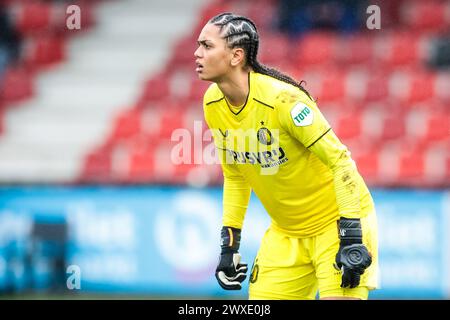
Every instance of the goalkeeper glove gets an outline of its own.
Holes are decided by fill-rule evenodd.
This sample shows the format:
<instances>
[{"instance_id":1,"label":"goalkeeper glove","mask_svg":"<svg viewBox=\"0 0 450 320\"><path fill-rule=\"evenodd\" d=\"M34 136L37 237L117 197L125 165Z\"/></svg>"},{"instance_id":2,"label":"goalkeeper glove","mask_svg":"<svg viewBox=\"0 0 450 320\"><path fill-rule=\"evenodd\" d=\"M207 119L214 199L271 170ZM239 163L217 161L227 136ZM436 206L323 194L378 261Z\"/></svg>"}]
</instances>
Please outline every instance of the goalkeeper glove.
<instances>
[{"instance_id":1,"label":"goalkeeper glove","mask_svg":"<svg viewBox=\"0 0 450 320\"><path fill-rule=\"evenodd\" d=\"M358 286L360 282L360 276L364 273L365 269L369 267L372 261L371 256L367 249L362 242L362 232L360 219L355 219L341 218L338 222L338 227L340 242L340 246L336 258L335 268L342 271L342 278L341 287L345 288L349 287L354 288Z\"/></svg>"},{"instance_id":2,"label":"goalkeeper glove","mask_svg":"<svg viewBox=\"0 0 450 320\"><path fill-rule=\"evenodd\" d=\"M222 288L228 290L241 290L241 284L245 279L248 268L247 264L240 262L241 257L238 251L240 243L241 231L240 229L223 226L221 232L221 252L219 262L215 274L217 281Z\"/></svg>"}]
</instances>

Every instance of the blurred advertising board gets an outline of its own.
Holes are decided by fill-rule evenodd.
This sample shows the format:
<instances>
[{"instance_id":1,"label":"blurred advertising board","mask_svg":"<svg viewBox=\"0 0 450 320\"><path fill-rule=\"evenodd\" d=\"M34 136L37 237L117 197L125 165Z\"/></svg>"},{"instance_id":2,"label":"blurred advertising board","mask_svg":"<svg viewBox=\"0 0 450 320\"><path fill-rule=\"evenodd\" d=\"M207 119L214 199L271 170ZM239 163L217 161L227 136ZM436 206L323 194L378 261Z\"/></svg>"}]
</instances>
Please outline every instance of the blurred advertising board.
<instances>
[{"instance_id":1,"label":"blurred advertising board","mask_svg":"<svg viewBox=\"0 0 450 320\"><path fill-rule=\"evenodd\" d=\"M200 189L150 186L146 187L19 187L0 189L0 291L43 290L77 290L84 292L142 293L159 295L194 296L236 296L236 292L223 291L216 283L214 272L218 259L221 222L222 192L220 188ZM449 275L450 271L449 228L450 226L449 191L391 190L372 190L378 212L381 289L372 294L374 298L438 299L450 297ZM240 250L244 260L251 266L261 239L270 222L260 202L252 195L244 226ZM78 286L69 286L69 279L74 275L73 270L77 270ZM247 280L239 297L246 298L248 290Z\"/></svg>"}]
</instances>

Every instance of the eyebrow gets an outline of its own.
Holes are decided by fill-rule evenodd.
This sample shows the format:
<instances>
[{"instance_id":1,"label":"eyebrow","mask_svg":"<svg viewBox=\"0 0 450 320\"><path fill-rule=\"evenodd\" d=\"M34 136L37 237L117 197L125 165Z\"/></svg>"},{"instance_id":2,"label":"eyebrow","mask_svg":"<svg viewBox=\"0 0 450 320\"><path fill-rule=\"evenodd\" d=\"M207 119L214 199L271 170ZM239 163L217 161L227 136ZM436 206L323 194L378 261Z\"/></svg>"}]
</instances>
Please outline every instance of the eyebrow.
<instances>
[{"instance_id":1,"label":"eyebrow","mask_svg":"<svg viewBox=\"0 0 450 320\"><path fill-rule=\"evenodd\" d=\"M200 45L205 45L207 41L208 42L213 43L209 40L199 40L196 42Z\"/></svg>"}]
</instances>

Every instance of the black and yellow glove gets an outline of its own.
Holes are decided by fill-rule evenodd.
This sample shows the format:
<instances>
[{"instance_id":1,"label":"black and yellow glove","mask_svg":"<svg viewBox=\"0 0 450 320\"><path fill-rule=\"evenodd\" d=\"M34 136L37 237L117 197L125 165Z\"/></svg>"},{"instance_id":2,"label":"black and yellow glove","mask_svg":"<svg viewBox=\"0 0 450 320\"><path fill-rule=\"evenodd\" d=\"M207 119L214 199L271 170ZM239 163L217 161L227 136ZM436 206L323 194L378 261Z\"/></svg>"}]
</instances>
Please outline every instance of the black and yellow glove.
<instances>
[{"instance_id":1,"label":"black and yellow glove","mask_svg":"<svg viewBox=\"0 0 450 320\"><path fill-rule=\"evenodd\" d=\"M240 290L242 287L241 283L245 280L248 267L246 263L240 263L241 257L238 251L240 246L241 230L236 228L223 226L221 232L221 252L218 265L215 274L217 281L222 288L228 290Z\"/></svg>"},{"instance_id":2,"label":"black and yellow glove","mask_svg":"<svg viewBox=\"0 0 450 320\"><path fill-rule=\"evenodd\" d=\"M364 244L362 242L362 232L360 219L355 219L341 218L338 222L338 228L340 244L336 259L335 268L342 271L342 277L341 288L356 288L360 283L360 276L364 273L365 269L369 267L372 261L371 256Z\"/></svg>"}]
</instances>

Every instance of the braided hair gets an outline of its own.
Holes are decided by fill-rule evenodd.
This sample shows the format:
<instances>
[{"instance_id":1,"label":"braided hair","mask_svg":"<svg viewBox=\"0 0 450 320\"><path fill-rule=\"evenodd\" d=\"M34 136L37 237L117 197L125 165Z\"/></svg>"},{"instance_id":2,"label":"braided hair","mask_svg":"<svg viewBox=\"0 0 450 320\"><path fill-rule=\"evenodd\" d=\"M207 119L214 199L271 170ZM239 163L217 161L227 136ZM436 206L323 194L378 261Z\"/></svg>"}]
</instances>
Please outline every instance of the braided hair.
<instances>
[{"instance_id":1,"label":"braided hair","mask_svg":"<svg viewBox=\"0 0 450 320\"><path fill-rule=\"evenodd\" d=\"M259 37L255 23L251 20L243 16L239 16L232 13L227 12L218 15L209 20L210 23L220 27L220 31L226 41L229 48L234 48L239 47L243 49L246 54L247 60L247 64L251 66L255 72L267 75L274 78L290 84L300 89L312 100L313 100L309 93L302 85L303 81L298 82L289 76L275 69L262 64L257 59L259 44Z\"/></svg>"}]
</instances>

